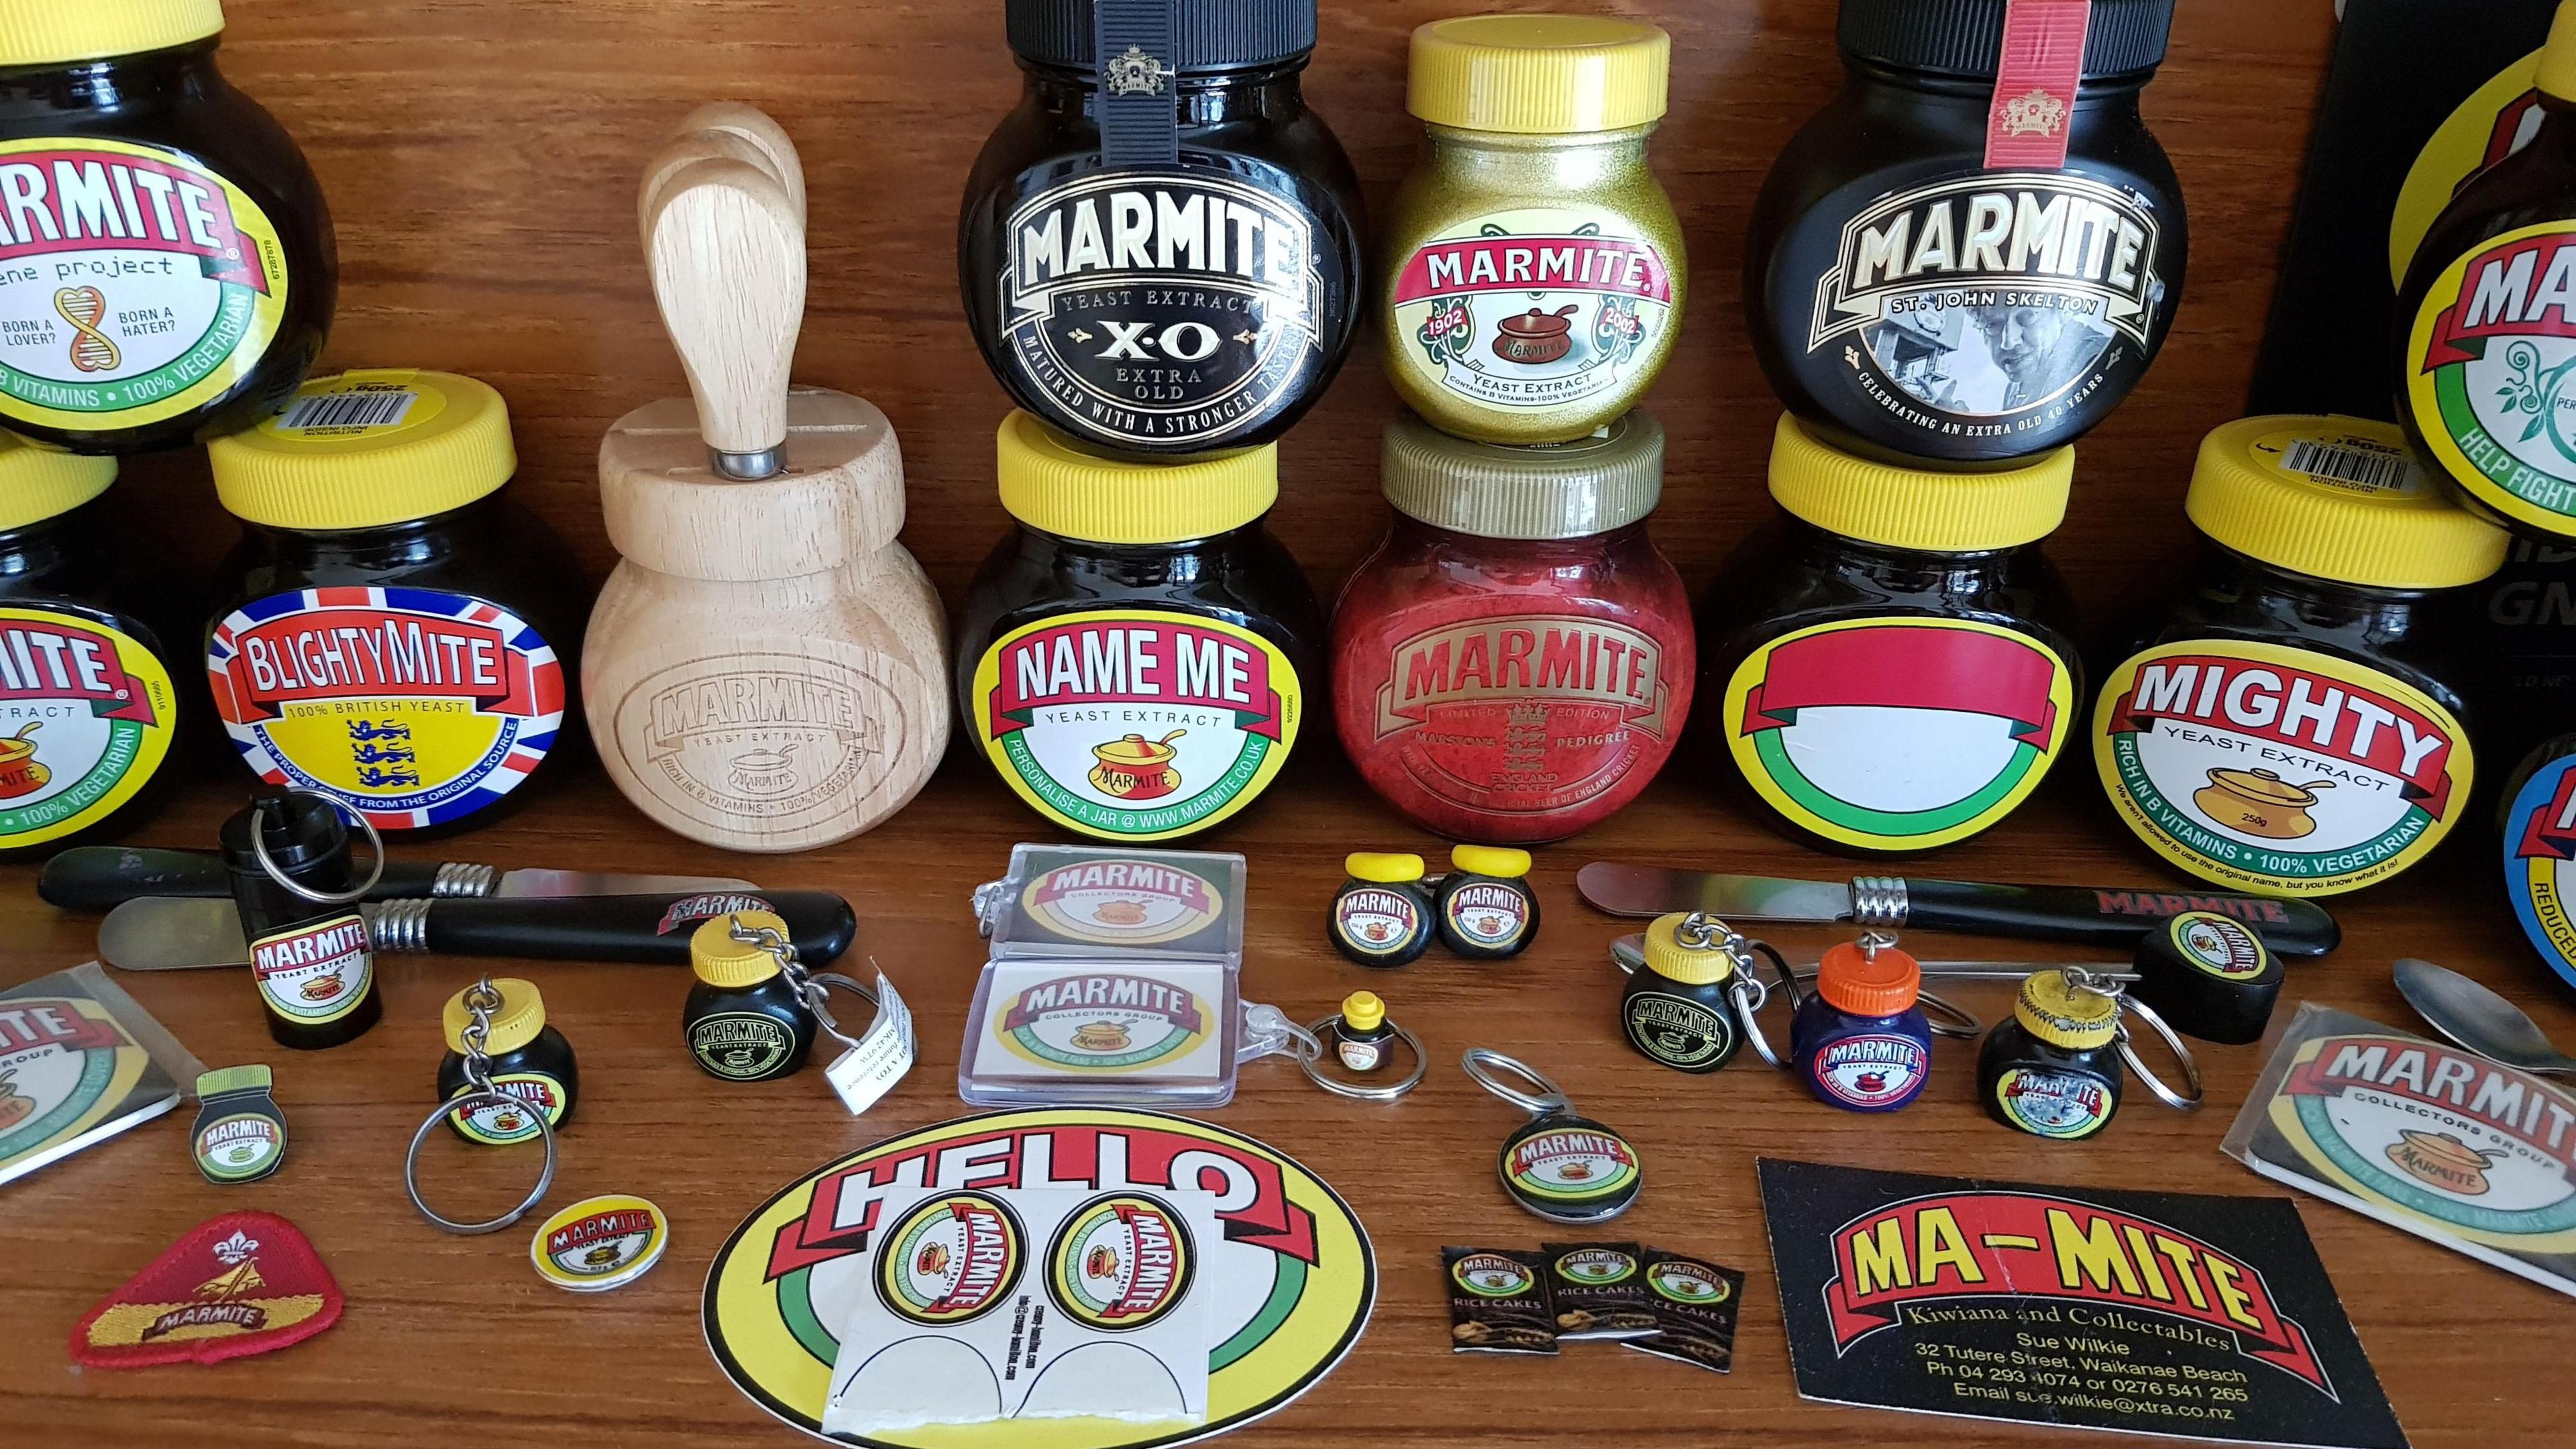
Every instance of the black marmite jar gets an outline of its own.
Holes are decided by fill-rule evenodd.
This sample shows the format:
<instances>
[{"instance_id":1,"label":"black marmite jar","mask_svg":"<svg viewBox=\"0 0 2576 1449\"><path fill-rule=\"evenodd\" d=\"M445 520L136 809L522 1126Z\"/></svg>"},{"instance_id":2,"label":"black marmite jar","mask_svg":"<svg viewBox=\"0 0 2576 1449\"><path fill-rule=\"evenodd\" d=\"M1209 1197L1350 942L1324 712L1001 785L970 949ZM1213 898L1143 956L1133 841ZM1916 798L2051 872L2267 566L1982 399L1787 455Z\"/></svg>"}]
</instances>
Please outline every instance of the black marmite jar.
<instances>
[{"instance_id":1,"label":"black marmite jar","mask_svg":"<svg viewBox=\"0 0 2576 1449\"><path fill-rule=\"evenodd\" d=\"M494 978L491 983L501 1002L491 1013L483 1051L490 1081L513 1105L488 1100L449 1112L446 1120L450 1130L466 1141L486 1145L505 1145L532 1139L541 1131L535 1119L540 1112L555 1129L567 1126L574 1112L578 1088L577 1064L569 1041L548 1022L543 997L533 982L516 978ZM450 997L443 1010L442 1023L448 1048L437 1069L436 1087L441 1100L453 1099L474 1090L465 1073L466 1033L473 1019L469 998L477 988L469 987Z\"/></svg>"},{"instance_id":2,"label":"black marmite jar","mask_svg":"<svg viewBox=\"0 0 2576 1449\"><path fill-rule=\"evenodd\" d=\"M1022 101L989 138L966 185L958 250L964 308L986 360L1016 403L1090 446L1163 457L1274 441L1321 395L1346 357L1357 328L1361 279L1361 204L1354 172L1336 137L1305 104L1299 79L1315 42L1316 0L1008 0L1007 37L1026 77Z\"/></svg>"},{"instance_id":3,"label":"black marmite jar","mask_svg":"<svg viewBox=\"0 0 2576 1449\"><path fill-rule=\"evenodd\" d=\"M219 843L249 953L253 980L273 1039L290 1049L309 1050L339 1046L364 1034L382 1018L369 931L356 905L313 900L293 887L324 897L347 895L360 881L353 862L353 838L339 808L316 794L276 792L259 796L219 827Z\"/></svg>"},{"instance_id":4,"label":"black marmite jar","mask_svg":"<svg viewBox=\"0 0 2576 1449\"><path fill-rule=\"evenodd\" d=\"M1439 941L1452 953L1475 960L1498 960L1516 956L1535 942L1540 922L1539 901L1527 878L1533 862L1530 852L1516 848L1459 844L1451 849L1452 871L1440 879L1435 896L1435 925Z\"/></svg>"},{"instance_id":5,"label":"black marmite jar","mask_svg":"<svg viewBox=\"0 0 2576 1449\"><path fill-rule=\"evenodd\" d=\"M785 938L788 928L780 918L767 912L740 912L710 919L697 927L689 942L695 980L689 991L683 1017L684 1038L695 1062L707 1073L727 1081L756 1082L789 1076L802 1069L820 1025L772 952L759 942L738 940L733 933L737 923L749 931L772 930Z\"/></svg>"},{"instance_id":6,"label":"black marmite jar","mask_svg":"<svg viewBox=\"0 0 2576 1449\"><path fill-rule=\"evenodd\" d=\"M1435 935L1435 896L1419 854L1358 852L1346 856L1346 880L1331 904L1327 937L1343 956L1361 965L1382 968L1402 967L1421 957Z\"/></svg>"},{"instance_id":7,"label":"black marmite jar","mask_svg":"<svg viewBox=\"0 0 2576 1449\"><path fill-rule=\"evenodd\" d=\"M1323 661L1324 619L1311 588L1291 555L1261 525L1279 490L1275 445L1165 464L1113 460L1073 447L1026 412L1014 412L999 429L997 464L1002 503L1018 524L979 569L954 629L959 718L1012 791L1055 825L1094 837L1132 842L1179 838L1227 821L1272 785L1296 746Z\"/></svg>"},{"instance_id":8,"label":"black marmite jar","mask_svg":"<svg viewBox=\"0 0 2576 1449\"><path fill-rule=\"evenodd\" d=\"M1997 823L2027 800L2064 749L2083 699L2073 596L2040 544L2065 516L2074 449L1979 473L1947 473L1871 461L1824 444L1805 423L1784 415L1776 431L1768 482L1781 513L1741 542L1702 608L1695 726L1720 774L1741 783L1792 836L1835 850L1869 855L1914 853L1966 839Z\"/></svg>"},{"instance_id":9,"label":"black marmite jar","mask_svg":"<svg viewBox=\"0 0 2576 1449\"><path fill-rule=\"evenodd\" d=\"M105 495L117 473L115 461L53 452L0 433L0 854L55 849L119 833L154 812L185 757L172 759L172 744L199 707L187 654L170 650L191 631L178 590L168 581L146 582L135 552L109 518Z\"/></svg>"},{"instance_id":10,"label":"black marmite jar","mask_svg":"<svg viewBox=\"0 0 2576 1449\"><path fill-rule=\"evenodd\" d=\"M214 59L224 19L219 0L17 0L0 8L0 190L11 202L0 214L0 338L0 427L80 452L115 455L178 447L235 430L284 404L318 357L334 311L337 260L326 202L300 150L268 112L225 80Z\"/></svg>"},{"instance_id":11,"label":"black marmite jar","mask_svg":"<svg viewBox=\"0 0 2576 1449\"><path fill-rule=\"evenodd\" d=\"M362 811L384 833L438 834L485 823L526 800L532 780L582 737L571 696L590 597L563 541L503 492L517 461L502 397L477 380L437 372L369 371L311 381L282 413L209 448L218 497L245 524L242 540L217 573L220 599L205 632L205 659L217 714L245 765L268 784L323 791Z\"/></svg>"},{"instance_id":12,"label":"black marmite jar","mask_svg":"<svg viewBox=\"0 0 2576 1449\"><path fill-rule=\"evenodd\" d=\"M2081 437L2129 393L2164 340L2181 292L2186 250L2184 208L2172 166L2140 116L2139 95L2164 56L2174 0L2092 0L2078 77L2073 37L2026 34L2070 7L2014 6L2006 0L1843 0L1837 32L1847 83L1778 156L1758 197L1745 250L1746 317L1766 377L1791 410L1870 452L1977 465L2030 457ZM2056 71L2030 57L2052 50L2068 62Z\"/></svg>"},{"instance_id":13,"label":"black marmite jar","mask_svg":"<svg viewBox=\"0 0 2576 1449\"><path fill-rule=\"evenodd\" d=\"M2118 1055L2119 999L2075 983L2061 970L2032 973L2020 986L2012 1018L1994 1026L1979 1051L1979 1095L1989 1116L2003 1125L2050 1139L2071 1140L2090 1136L2109 1123L2118 1107L2126 1075Z\"/></svg>"},{"instance_id":14,"label":"black marmite jar","mask_svg":"<svg viewBox=\"0 0 2576 1449\"><path fill-rule=\"evenodd\" d=\"M1733 1059L1743 1039L1731 994L1737 970L1728 927L1711 917L1676 912L1656 919L1644 933L1643 964L1629 976L1620 1005L1621 1029L1631 1046L1659 1065L1694 1074L1716 1071Z\"/></svg>"}]
</instances>

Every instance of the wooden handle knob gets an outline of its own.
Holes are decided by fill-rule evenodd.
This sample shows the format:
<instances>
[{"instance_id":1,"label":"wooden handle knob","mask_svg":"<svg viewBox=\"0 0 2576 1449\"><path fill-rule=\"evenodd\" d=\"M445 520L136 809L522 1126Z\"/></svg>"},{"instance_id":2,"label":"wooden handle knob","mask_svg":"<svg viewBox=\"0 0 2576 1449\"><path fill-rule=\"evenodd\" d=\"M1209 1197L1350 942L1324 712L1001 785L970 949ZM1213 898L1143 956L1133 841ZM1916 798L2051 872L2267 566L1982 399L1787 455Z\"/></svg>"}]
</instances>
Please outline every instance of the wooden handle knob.
<instances>
[{"instance_id":1,"label":"wooden handle knob","mask_svg":"<svg viewBox=\"0 0 2576 1449\"><path fill-rule=\"evenodd\" d=\"M645 248L662 317L684 366L698 408L702 438L718 458L719 471L743 477L747 470L726 460L756 458L783 448L788 434L785 410L790 371L804 308L807 274L803 225L786 189L762 169L742 161L714 158L694 161L663 178L644 223Z\"/></svg>"},{"instance_id":2,"label":"wooden handle knob","mask_svg":"<svg viewBox=\"0 0 2576 1449\"><path fill-rule=\"evenodd\" d=\"M674 136L648 166L639 189L638 230L645 229L669 178L696 160L731 159L755 166L781 185L795 208L800 228L806 221L806 193L800 158L786 132L765 113L746 105L721 101L700 107L686 118Z\"/></svg>"}]
</instances>

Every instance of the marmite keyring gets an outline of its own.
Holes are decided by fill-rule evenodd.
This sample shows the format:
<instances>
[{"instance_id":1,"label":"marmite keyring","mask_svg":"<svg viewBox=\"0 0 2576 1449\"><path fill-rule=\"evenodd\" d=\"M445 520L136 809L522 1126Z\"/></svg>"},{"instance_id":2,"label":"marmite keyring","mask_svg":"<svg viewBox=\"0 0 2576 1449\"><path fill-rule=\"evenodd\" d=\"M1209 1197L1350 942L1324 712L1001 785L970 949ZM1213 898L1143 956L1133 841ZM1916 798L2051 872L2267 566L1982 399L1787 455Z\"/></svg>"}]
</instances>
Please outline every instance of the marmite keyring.
<instances>
[{"instance_id":1,"label":"marmite keyring","mask_svg":"<svg viewBox=\"0 0 2576 1449\"><path fill-rule=\"evenodd\" d=\"M294 788L279 792L284 796L304 796L321 802L354 820L362 830L373 851L375 864L363 882L344 892L318 892L293 879L274 863L265 843L266 828L253 828L249 833L253 855L267 876L295 896L317 904L332 906L353 904L365 898L380 881L386 866L386 850L379 830L365 815L336 796L309 789Z\"/></svg>"},{"instance_id":2,"label":"marmite keyring","mask_svg":"<svg viewBox=\"0 0 2576 1449\"><path fill-rule=\"evenodd\" d=\"M1302 1041L1295 1054L1301 1068L1315 1085L1330 1093L1362 1101L1394 1101L1420 1085L1427 1072L1427 1056L1418 1038L1391 1018L1384 1023L1411 1052L1415 1063L1408 1073L1392 1083L1363 1086L1336 1079L1319 1070L1319 1062L1326 1054L1321 1043L1343 1023L1342 1013L1336 1012L1309 1023L1303 1028L1312 1045Z\"/></svg>"},{"instance_id":3,"label":"marmite keyring","mask_svg":"<svg viewBox=\"0 0 2576 1449\"><path fill-rule=\"evenodd\" d=\"M558 1164L558 1149L554 1128L546 1110L530 1112L544 1145L544 1166L533 1188L517 1206L497 1218L473 1224L446 1218L428 1205L420 1190L417 1173L418 1159L424 1143L449 1114L485 1105L507 1108L527 1105L499 1089L491 1078L486 1047L492 1015L503 1000L487 974L466 995L471 1018L463 1034L463 1072L472 1090L440 1101L414 1134L404 1161L405 1188L414 1207L436 1228L458 1235L484 1235L510 1226L546 1197Z\"/></svg>"},{"instance_id":4,"label":"marmite keyring","mask_svg":"<svg viewBox=\"0 0 2576 1449\"><path fill-rule=\"evenodd\" d=\"M2206 1093L2195 1061L2183 1039L2154 1010L2126 991L2123 985L2081 968L2060 968L2073 986L2114 997L2121 1014L2116 1036L2119 1055L2139 1080L2163 1103L2178 1110L2191 1111L2200 1107ZM2176 1092L2145 1066L2135 1050L2127 1020L2132 1015L2143 1021L2161 1038L2181 1068L2188 1095Z\"/></svg>"},{"instance_id":5,"label":"marmite keyring","mask_svg":"<svg viewBox=\"0 0 2576 1449\"><path fill-rule=\"evenodd\" d=\"M1935 1035L1974 1041L1982 1036L1986 1026L1976 1014L1931 992L1923 990L1918 997ZM1788 1063L1770 1046L1753 1013L1762 1009L1773 989L1746 969L1739 978L1752 989L1749 1007L1739 999L1740 1018L1750 1046L1771 1066L1787 1069ZM1766 942L1747 938L1748 947L1769 962L1780 984L1777 988L1793 1012L1802 1001L1802 984L1813 979L1813 968L1802 973L1792 969L1778 951ZM1950 979L2023 979L2031 968L2005 972L2002 968L1944 969L1940 963L1923 963L1922 975ZM1614 939L1610 958L1623 973L1633 974L1644 962L1642 933L1631 933Z\"/></svg>"},{"instance_id":6,"label":"marmite keyring","mask_svg":"<svg viewBox=\"0 0 2576 1449\"><path fill-rule=\"evenodd\" d=\"M1498 1175L1507 1193L1530 1213L1555 1222L1586 1225L1614 1218L1634 1203L1642 1188L1642 1165L1633 1147L1613 1130L1572 1112L1569 1098L1554 1082L1520 1061L1491 1049L1472 1048L1463 1055L1460 1069L1486 1091L1532 1115L1532 1120L1508 1137L1497 1154ZM1525 1091L1505 1079L1513 1078L1535 1090Z\"/></svg>"}]
</instances>

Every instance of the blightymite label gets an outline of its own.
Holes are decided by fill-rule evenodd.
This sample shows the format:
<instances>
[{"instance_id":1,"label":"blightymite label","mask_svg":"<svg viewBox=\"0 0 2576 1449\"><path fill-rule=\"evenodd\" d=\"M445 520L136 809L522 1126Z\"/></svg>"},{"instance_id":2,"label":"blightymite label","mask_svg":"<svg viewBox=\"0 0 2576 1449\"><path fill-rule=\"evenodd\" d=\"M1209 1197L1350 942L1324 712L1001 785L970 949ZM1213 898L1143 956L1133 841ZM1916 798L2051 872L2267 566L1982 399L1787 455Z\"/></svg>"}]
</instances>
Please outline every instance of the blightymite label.
<instances>
[{"instance_id":1,"label":"blightymite label","mask_svg":"<svg viewBox=\"0 0 2576 1449\"><path fill-rule=\"evenodd\" d=\"M2576 754L2542 765L2524 783L2506 807L2502 866L2508 896L2520 927L2541 959L2568 984L2576 986L2576 916L2571 916L2571 893L2576 893Z\"/></svg>"},{"instance_id":2,"label":"blightymite label","mask_svg":"<svg viewBox=\"0 0 2576 1449\"><path fill-rule=\"evenodd\" d=\"M301 1025L321 1025L349 1015L366 997L372 975L372 956L366 924L355 912L306 923L256 939L250 946L254 980L264 1000L282 1016Z\"/></svg>"},{"instance_id":3,"label":"blightymite label","mask_svg":"<svg viewBox=\"0 0 2576 1449\"><path fill-rule=\"evenodd\" d=\"M219 716L244 761L268 783L328 793L367 815L381 829L419 828L463 818L495 802L523 782L555 746L567 695L561 668L551 644L528 623L490 601L440 591L336 586L271 595L243 605L218 622L208 644L209 676Z\"/></svg>"},{"instance_id":4,"label":"blightymite label","mask_svg":"<svg viewBox=\"0 0 2576 1449\"><path fill-rule=\"evenodd\" d=\"M2075 706L2073 670L2065 659L2029 635L1981 622L1938 619L1866 619L1823 624L1785 634L1754 649L1729 678L1723 715L1729 752L1747 781L1764 800L1799 827L1840 843L1873 849L1924 849L1945 845L1981 832L2017 808L2036 789L2063 748Z\"/></svg>"},{"instance_id":5,"label":"blightymite label","mask_svg":"<svg viewBox=\"0 0 2576 1449\"><path fill-rule=\"evenodd\" d=\"M2099 1081L2084 1075L2014 1067L2000 1074L1994 1088L1999 1108L2012 1122L2035 1135L2062 1140L2072 1140L2090 1135L2108 1122L2117 1103Z\"/></svg>"},{"instance_id":6,"label":"blightymite label","mask_svg":"<svg viewBox=\"0 0 2576 1449\"><path fill-rule=\"evenodd\" d=\"M468 1139L487 1145L503 1145L535 1138L541 1130L536 1119L541 1112L550 1126L560 1122L567 1097L561 1082L544 1073L502 1073L493 1077L494 1086L513 1101L508 1105L487 1101L449 1112L449 1124ZM459 1087L450 1097L461 1096L476 1090L469 1084Z\"/></svg>"},{"instance_id":7,"label":"blightymite label","mask_svg":"<svg viewBox=\"0 0 2576 1449\"><path fill-rule=\"evenodd\" d=\"M1475 216L1428 240L1405 259L1395 283L1392 304L1398 332L1411 340L1397 364L1426 374L1430 383L1488 406L1535 411L1575 404L1634 384L1659 366L1670 348L1678 283L1670 258L1613 213L1586 208L1522 208Z\"/></svg>"},{"instance_id":8,"label":"blightymite label","mask_svg":"<svg viewBox=\"0 0 2576 1449\"><path fill-rule=\"evenodd\" d=\"M1017 794L1051 821L1093 836L1141 841L1184 835L1220 822L1250 803L1276 777L1294 746L1303 710L1303 690L1294 667L1276 646L1249 630L1219 620L1154 610L1110 609L1048 619L1012 630L984 652L972 682L975 722L988 757Z\"/></svg>"},{"instance_id":9,"label":"blightymite label","mask_svg":"<svg viewBox=\"0 0 2576 1449\"><path fill-rule=\"evenodd\" d=\"M2213 883L2277 894L2325 894L2351 890L2395 874L2423 858L2451 828L2472 783L2473 753L2457 719L2422 691L2380 671L2311 651L2237 640L2186 640L2150 649L2122 663L2104 684L2094 719L2096 764L2118 814L2159 854Z\"/></svg>"},{"instance_id":10,"label":"blightymite label","mask_svg":"<svg viewBox=\"0 0 2576 1449\"><path fill-rule=\"evenodd\" d=\"M242 189L179 151L98 138L40 137L0 142L0 360L0 418L81 432L134 427L185 414L228 393L253 371L275 341L291 284L276 227Z\"/></svg>"},{"instance_id":11,"label":"blightymite label","mask_svg":"<svg viewBox=\"0 0 2576 1449\"><path fill-rule=\"evenodd\" d=\"M143 644L114 628L77 616L38 609L0 608L0 842L19 847L57 839L95 824L131 800L163 766L176 726L174 684L158 659Z\"/></svg>"},{"instance_id":12,"label":"blightymite label","mask_svg":"<svg viewBox=\"0 0 2576 1449\"><path fill-rule=\"evenodd\" d=\"M2432 461L2474 499L2521 524L2560 535L2576 535L2576 390L2566 386L2576 367L2576 221L2555 221L2504 232L2450 263L2433 279L2410 326L2404 403Z\"/></svg>"}]
</instances>

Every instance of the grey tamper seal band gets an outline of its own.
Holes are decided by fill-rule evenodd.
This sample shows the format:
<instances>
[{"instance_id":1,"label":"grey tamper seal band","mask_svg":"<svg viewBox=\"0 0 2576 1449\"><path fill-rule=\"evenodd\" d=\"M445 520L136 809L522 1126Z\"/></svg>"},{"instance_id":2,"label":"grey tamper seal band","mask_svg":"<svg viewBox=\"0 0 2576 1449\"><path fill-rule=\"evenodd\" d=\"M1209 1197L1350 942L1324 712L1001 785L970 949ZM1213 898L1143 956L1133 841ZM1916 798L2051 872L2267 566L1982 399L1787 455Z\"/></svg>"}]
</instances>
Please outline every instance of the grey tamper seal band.
<instances>
[{"instance_id":1,"label":"grey tamper seal band","mask_svg":"<svg viewBox=\"0 0 2576 1449\"><path fill-rule=\"evenodd\" d=\"M1401 513L1431 526L1491 538L1515 540L1567 539L1605 532L1647 518L1658 502L1662 485L1664 432L1653 416L1636 409L1594 435L1563 444L1516 447L1474 442L1450 436L1407 414L1389 425L1384 437L1381 463L1382 491Z\"/></svg>"}]
</instances>

